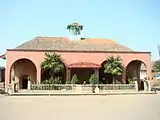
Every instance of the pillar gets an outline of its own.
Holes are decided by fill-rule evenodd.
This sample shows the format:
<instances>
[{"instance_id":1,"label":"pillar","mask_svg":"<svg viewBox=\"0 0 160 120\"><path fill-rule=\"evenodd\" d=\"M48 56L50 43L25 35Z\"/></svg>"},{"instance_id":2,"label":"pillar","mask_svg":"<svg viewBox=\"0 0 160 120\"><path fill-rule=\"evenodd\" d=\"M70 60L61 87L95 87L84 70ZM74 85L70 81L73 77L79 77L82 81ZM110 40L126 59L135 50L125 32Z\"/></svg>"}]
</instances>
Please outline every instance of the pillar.
<instances>
[{"instance_id":1,"label":"pillar","mask_svg":"<svg viewBox=\"0 0 160 120\"><path fill-rule=\"evenodd\" d=\"M71 74L71 69L70 68L66 68L66 81L70 81L71 80L71 76L70 78Z\"/></svg>"},{"instance_id":2,"label":"pillar","mask_svg":"<svg viewBox=\"0 0 160 120\"><path fill-rule=\"evenodd\" d=\"M138 85L138 86L139 91L141 87L140 78L140 69L141 65L137 64L136 69L136 74Z\"/></svg>"},{"instance_id":3,"label":"pillar","mask_svg":"<svg viewBox=\"0 0 160 120\"><path fill-rule=\"evenodd\" d=\"M138 87L138 83L139 82L135 81L135 90L138 91L139 90Z\"/></svg>"},{"instance_id":4,"label":"pillar","mask_svg":"<svg viewBox=\"0 0 160 120\"><path fill-rule=\"evenodd\" d=\"M68 71L68 80L71 80L71 68L69 68Z\"/></svg>"},{"instance_id":5,"label":"pillar","mask_svg":"<svg viewBox=\"0 0 160 120\"><path fill-rule=\"evenodd\" d=\"M28 84L27 89L29 92L31 89L31 82L32 81L28 80Z\"/></svg>"},{"instance_id":6,"label":"pillar","mask_svg":"<svg viewBox=\"0 0 160 120\"><path fill-rule=\"evenodd\" d=\"M15 92L15 65L13 63L13 66L11 68L10 79L11 83L10 83L12 87L12 92ZM19 82L19 81L18 80L18 82Z\"/></svg>"},{"instance_id":7,"label":"pillar","mask_svg":"<svg viewBox=\"0 0 160 120\"><path fill-rule=\"evenodd\" d=\"M124 68L122 75L122 83L125 84L126 82L126 68Z\"/></svg>"},{"instance_id":8,"label":"pillar","mask_svg":"<svg viewBox=\"0 0 160 120\"><path fill-rule=\"evenodd\" d=\"M95 68L94 71L95 74L98 79L99 79L99 68Z\"/></svg>"},{"instance_id":9,"label":"pillar","mask_svg":"<svg viewBox=\"0 0 160 120\"><path fill-rule=\"evenodd\" d=\"M41 68L39 68L41 67L37 68L37 84L40 84L41 82Z\"/></svg>"},{"instance_id":10,"label":"pillar","mask_svg":"<svg viewBox=\"0 0 160 120\"><path fill-rule=\"evenodd\" d=\"M148 67L147 70L147 80L151 80L152 78L152 76L151 73L152 75L151 68Z\"/></svg>"}]
</instances>

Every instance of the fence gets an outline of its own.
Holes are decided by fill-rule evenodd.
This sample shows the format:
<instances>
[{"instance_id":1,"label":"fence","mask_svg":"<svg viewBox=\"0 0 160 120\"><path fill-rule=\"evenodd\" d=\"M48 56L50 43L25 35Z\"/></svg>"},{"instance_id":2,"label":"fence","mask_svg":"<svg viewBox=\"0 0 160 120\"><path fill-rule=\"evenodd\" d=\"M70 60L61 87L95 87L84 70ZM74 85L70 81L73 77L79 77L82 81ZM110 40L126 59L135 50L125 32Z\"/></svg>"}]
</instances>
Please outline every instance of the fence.
<instances>
[{"instance_id":1,"label":"fence","mask_svg":"<svg viewBox=\"0 0 160 120\"><path fill-rule=\"evenodd\" d=\"M135 89L135 84L108 84L104 85L99 85L98 84L99 88L100 91L113 90L135 90L136 88Z\"/></svg>"},{"instance_id":2,"label":"fence","mask_svg":"<svg viewBox=\"0 0 160 120\"><path fill-rule=\"evenodd\" d=\"M31 84L30 90L35 91L48 91L46 90L53 91L61 91L65 92L63 91L78 92L86 93L89 92L93 92L96 87L98 87L100 93L101 92L109 91L118 90L136 90L135 85L136 84L107 84L91 85L90 84L84 85L79 85L75 84L77 85L67 84Z\"/></svg>"},{"instance_id":3,"label":"fence","mask_svg":"<svg viewBox=\"0 0 160 120\"><path fill-rule=\"evenodd\" d=\"M31 88L29 89L34 90L54 90L58 91L67 90L65 91L69 90L73 90L74 86L75 85L61 84L31 84Z\"/></svg>"}]
</instances>

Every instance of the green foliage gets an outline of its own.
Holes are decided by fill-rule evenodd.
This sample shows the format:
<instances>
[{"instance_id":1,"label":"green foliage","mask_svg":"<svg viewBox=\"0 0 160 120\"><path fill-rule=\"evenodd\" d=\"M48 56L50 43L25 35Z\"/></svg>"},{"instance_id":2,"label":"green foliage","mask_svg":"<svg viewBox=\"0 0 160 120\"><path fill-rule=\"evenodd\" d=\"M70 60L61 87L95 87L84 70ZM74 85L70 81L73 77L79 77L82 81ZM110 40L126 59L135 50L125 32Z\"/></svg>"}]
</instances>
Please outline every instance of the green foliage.
<instances>
[{"instance_id":1,"label":"green foliage","mask_svg":"<svg viewBox=\"0 0 160 120\"><path fill-rule=\"evenodd\" d=\"M99 81L96 75L94 74L92 74L89 79L89 83L93 85L100 83L99 82Z\"/></svg>"},{"instance_id":2,"label":"green foliage","mask_svg":"<svg viewBox=\"0 0 160 120\"><path fill-rule=\"evenodd\" d=\"M160 72L160 60L156 61L155 60L152 70L154 72Z\"/></svg>"},{"instance_id":3,"label":"green foliage","mask_svg":"<svg viewBox=\"0 0 160 120\"><path fill-rule=\"evenodd\" d=\"M66 84L71 84L71 81L66 81Z\"/></svg>"},{"instance_id":4,"label":"green foliage","mask_svg":"<svg viewBox=\"0 0 160 120\"><path fill-rule=\"evenodd\" d=\"M51 78L54 78L55 73L57 73L63 71L65 67L62 61L62 57L61 59L60 55L58 55L55 53L51 54L53 53L45 53L45 58L43 62L41 64L41 68L47 70L49 70L49 75L50 73Z\"/></svg>"},{"instance_id":5,"label":"green foliage","mask_svg":"<svg viewBox=\"0 0 160 120\"><path fill-rule=\"evenodd\" d=\"M58 77L53 78L52 76L49 80L45 80L41 83L44 84L62 84L62 78L58 76Z\"/></svg>"},{"instance_id":6,"label":"green foliage","mask_svg":"<svg viewBox=\"0 0 160 120\"><path fill-rule=\"evenodd\" d=\"M135 81L133 80L129 80L129 84L135 84Z\"/></svg>"},{"instance_id":7,"label":"green foliage","mask_svg":"<svg viewBox=\"0 0 160 120\"><path fill-rule=\"evenodd\" d=\"M120 57L116 57L110 56L112 57L107 58L105 63L103 67L104 67L104 73L108 73L113 75L113 81L117 82L116 81L115 78L114 80L115 75L122 75L123 71L123 67L124 68L122 64L122 59Z\"/></svg>"},{"instance_id":8,"label":"green foliage","mask_svg":"<svg viewBox=\"0 0 160 120\"><path fill-rule=\"evenodd\" d=\"M160 80L154 80L153 79L152 84L153 87L160 86Z\"/></svg>"},{"instance_id":9,"label":"green foliage","mask_svg":"<svg viewBox=\"0 0 160 120\"><path fill-rule=\"evenodd\" d=\"M80 35L80 31L84 30L83 29L83 25L81 25L75 22L76 23L74 23L67 25L67 31L68 29L71 33L72 32L73 35Z\"/></svg>"},{"instance_id":10,"label":"green foliage","mask_svg":"<svg viewBox=\"0 0 160 120\"><path fill-rule=\"evenodd\" d=\"M107 59L104 65L105 70L104 71L105 73L109 73L113 75L122 75L123 69L122 61L120 57L113 58L115 57L112 56L108 58Z\"/></svg>"},{"instance_id":11,"label":"green foliage","mask_svg":"<svg viewBox=\"0 0 160 120\"><path fill-rule=\"evenodd\" d=\"M79 80L76 74L74 74L71 80L71 84L76 84L80 81Z\"/></svg>"}]
</instances>

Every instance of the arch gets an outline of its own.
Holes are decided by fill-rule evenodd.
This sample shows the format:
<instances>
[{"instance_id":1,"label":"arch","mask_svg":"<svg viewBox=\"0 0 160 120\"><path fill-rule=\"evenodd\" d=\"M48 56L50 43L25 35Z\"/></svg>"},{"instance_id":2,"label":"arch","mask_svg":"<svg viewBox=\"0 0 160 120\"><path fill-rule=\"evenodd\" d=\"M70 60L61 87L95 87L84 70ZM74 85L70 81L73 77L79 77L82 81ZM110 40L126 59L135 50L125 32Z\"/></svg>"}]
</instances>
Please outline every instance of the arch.
<instances>
[{"instance_id":1,"label":"arch","mask_svg":"<svg viewBox=\"0 0 160 120\"><path fill-rule=\"evenodd\" d=\"M67 68L65 63L62 61L62 62L64 66L64 70L60 72L56 73L55 74L56 77L58 77L58 76L62 78L62 83L65 83L67 78L66 75ZM52 77L51 76L49 73L50 69L41 69L41 82L46 81L44 80L48 80Z\"/></svg>"},{"instance_id":2,"label":"arch","mask_svg":"<svg viewBox=\"0 0 160 120\"><path fill-rule=\"evenodd\" d=\"M31 82L34 83L36 82L37 78L37 70L36 66L33 61L27 58L20 58L22 59L18 59L13 62L10 68L10 84L12 80L18 82L19 88L20 89L22 89L22 84L23 76L30 76Z\"/></svg>"},{"instance_id":3,"label":"arch","mask_svg":"<svg viewBox=\"0 0 160 120\"><path fill-rule=\"evenodd\" d=\"M127 61L129 62L126 64L126 68L130 63L135 62L140 62L144 64L147 69L147 65L145 61L138 59L136 59L134 60Z\"/></svg>"},{"instance_id":4,"label":"arch","mask_svg":"<svg viewBox=\"0 0 160 120\"><path fill-rule=\"evenodd\" d=\"M126 67L126 83L128 84L133 82L136 81L138 82L138 89L140 90L144 90L143 80L146 78L142 77L144 78L141 77L142 75L142 64L144 68L143 69L144 69L143 72L145 72L146 75L144 76L147 77L147 66L145 62L141 60L133 60L131 61L130 61Z\"/></svg>"},{"instance_id":5,"label":"arch","mask_svg":"<svg viewBox=\"0 0 160 120\"><path fill-rule=\"evenodd\" d=\"M122 83L122 75L118 75L114 76L113 75L108 73L104 73L104 65L107 61L106 60L101 63L101 67L99 69L99 79L100 83L105 84L112 84L115 82L117 83L115 84L119 83L117 84ZM115 81L113 81L113 76L115 79Z\"/></svg>"}]
</instances>

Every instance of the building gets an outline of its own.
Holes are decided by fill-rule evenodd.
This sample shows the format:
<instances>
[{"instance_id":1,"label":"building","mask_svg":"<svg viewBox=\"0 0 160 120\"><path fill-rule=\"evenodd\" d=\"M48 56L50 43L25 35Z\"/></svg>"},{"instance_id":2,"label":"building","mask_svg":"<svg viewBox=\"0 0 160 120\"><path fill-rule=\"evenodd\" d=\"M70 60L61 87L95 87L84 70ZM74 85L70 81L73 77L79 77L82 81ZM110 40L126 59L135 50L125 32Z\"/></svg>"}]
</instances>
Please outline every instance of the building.
<instances>
[{"instance_id":1,"label":"building","mask_svg":"<svg viewBox=\"0 0 160 120\"><path fill-rule=\"evenodd\" d=\"M4 82L5 80L5 68L4 67L0 67L0 82Z\"/></svg>"},{"instance_id":2,"label":"building","mask_svg":"<svg viewBox=\"0 0 160 120\"><path fill-rule=\"evenodd\" d=\"M46 52L56 53L62 56L63 62L65 66L65 71L62 72L65 81L70 80L72 76L76 73L79 78L83 81L87 81L92 73L96 73L97 76L101 82L105 82L102 80L104 75L102 65L106 60L107 57L112 56L120 56L123 61L124 68L123 75L116 77L123 83L128 83L128 80L135 78L140 81L140 70L142 62L146 68L146 73L148 78L151 78L151 52L140 52L134 51L129 48L114 41L109 39L97 38L85 38L74 41L64 37L37 37L13 49L7 49L6 54L6 61L5 84L6 88L10 84L12 80L17 80L19 83L19 89L26 89L27 85L28 77L31 77L31 82L39 84L44 80L47 75L47 71L42 70L40 66L45 57ZM107 75L105 78L108 84L111 76Z\"/></svg>"}]
</instances>

